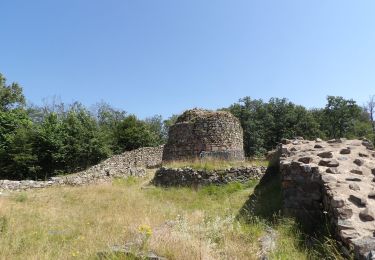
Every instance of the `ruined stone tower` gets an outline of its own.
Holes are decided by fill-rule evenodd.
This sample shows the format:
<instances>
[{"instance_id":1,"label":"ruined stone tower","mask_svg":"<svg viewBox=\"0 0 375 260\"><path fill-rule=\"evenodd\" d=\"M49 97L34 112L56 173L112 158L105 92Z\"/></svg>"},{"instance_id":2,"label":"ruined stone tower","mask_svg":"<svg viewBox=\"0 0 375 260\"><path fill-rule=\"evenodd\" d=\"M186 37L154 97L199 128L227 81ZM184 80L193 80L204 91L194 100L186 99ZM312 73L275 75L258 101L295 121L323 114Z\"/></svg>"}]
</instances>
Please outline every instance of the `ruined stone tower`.
<instances>
[{"instance_id":1,"label":"ruined stone tower","mask_svg":"<svg viewBox=\"0 0 375 260\"><path fill-rule=\"evenodd\" d=\"M243 131L238 119L228 112L220 111L212 111L197 109L193 109L184 112L177 120L175 124L170 127L168 141L164 148L163 155L163 161L182 160L186 160L198 158L215 158L229 160L244 160L243 139Z\"/></svg>"}]
</instances>

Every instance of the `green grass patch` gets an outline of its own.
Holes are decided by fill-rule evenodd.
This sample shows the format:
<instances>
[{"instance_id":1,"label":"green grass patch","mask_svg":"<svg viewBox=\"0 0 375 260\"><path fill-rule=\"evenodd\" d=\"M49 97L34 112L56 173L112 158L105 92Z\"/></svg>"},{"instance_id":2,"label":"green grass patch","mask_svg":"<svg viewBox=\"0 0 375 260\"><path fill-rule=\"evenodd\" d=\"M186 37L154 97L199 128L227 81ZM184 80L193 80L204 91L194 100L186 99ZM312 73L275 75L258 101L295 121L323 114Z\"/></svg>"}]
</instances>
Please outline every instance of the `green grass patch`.
<instances>
[{"instance_id":1,"label":"green grass patch","mask_svg":"<svg viewBox=\"0 0 375 260\"><path fill-rule=\"evenodd\" d=\"M26 193L24 192L19 192L21 193L17 193L13 198L15 201L21 203L27 201L28 197Z\"/></svg>"}]
</instances>

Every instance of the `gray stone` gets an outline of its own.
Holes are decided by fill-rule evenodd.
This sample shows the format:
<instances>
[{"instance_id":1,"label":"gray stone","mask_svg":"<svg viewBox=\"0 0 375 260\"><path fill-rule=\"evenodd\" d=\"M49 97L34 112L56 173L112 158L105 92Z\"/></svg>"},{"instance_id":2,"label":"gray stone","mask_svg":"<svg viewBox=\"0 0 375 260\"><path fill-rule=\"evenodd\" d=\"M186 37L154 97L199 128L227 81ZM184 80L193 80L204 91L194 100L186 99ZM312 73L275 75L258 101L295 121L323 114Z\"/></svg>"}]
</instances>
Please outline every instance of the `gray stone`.
<instances>
[{"instance_id":1,"label":"gray stone","mask_svg":"<svg viewBox=\"0 0 375 260\"><path fill-rule=\"evenodd\" d=\"M334 160L330 160L330 161L327 165L327 167L338 167L339 166L339 162L338 161L333 159Z\"/></svg>"},{"instance_id":2,"label":"gray stone","mask_svg":"<svg viewBox=\"0 0 375 260\"><path fill-rule=\"evenodd\" d=\"M359 152L359 156L361 157L365 157L366 158L370 156L366 153L363 153Z\"/></svg>"},{"instance_id":3,"label":"gray stone","mask_svg":"<svg viewBox=\"0 0 375 260\"><path fill-rule=\"evenodd\" d=\"M371 251L375 250L375 238L373 237L362 237L364 238L357 239L353 241L354 245L355 260L356 259L369 259L370 253Z\"/></svg>"},{"instance_id":4,"label":"gray stone","mask_svg":"<svg viewBox=\"0 0 375 260\"><path fill-rule=\"evenodd\" d=\"M336 167L330 167L332 168L327 168L326 172L328 173L335 174L340 174L340 173Z\"/></svg>"},{"instance_id":5,"label":"gray stone","mask_svg":"<svg viewBox=\"0 0 375 260\"><path fill-rule=\"evenodd\" d=\"M313 162L313 158L308 156L305 156L298 159L299 162L304 162L302 163L308 164L312 162Z\"/></svg>"},{"instance_id":6,"label":"gray stone","mask_svg":"<svg viewBox=\"0 0 375 260\"><path fill-rule=\"evenodd\" d=\"M338 139L330 139L332 140L328 140L327 143L333 144L334 143L342 143L342 140Z\"/></svg>"},{"instance_id":7,"label":"gray stone","mask_svg":"<svg viewBox=\"0 0 375 260\"><path fill-rule=\"evenodd\" d=\"M375 215L373 211L368 208L367 208L363 210L359 213L359 215L361 220L364 221L373 221L375 219Z\"/></svg>"},{"instance_id":8,"label":"gray stone","mask_svg":"<svg viewBox=\"0 0 375 260\"><path fill-rule=\"evenodd\" d=\"M157 170L153 179L151 183L157 186L172 187L192 187L208 185L219 185L226 184L232 182L239 182L243 183L251 180L258 179L262 178L266 171L265 167L259 166L261 167L244 167L234 168L223 170L214 170L210 171L198 170L186 167L184 168L169 168L163 167Z\"/></svg>"},{"instance_id":9,"label":"gray stone","mask_svg":"<svg viewBox=\"0 0 375 260\"><path fill-rule=\"evenodd\" d=\"M340 154L350 154L351 153L351 149L349 148L343 148L342 150L341 148Z\"/></svg>"},{"instance_id":10,"label":"gray stone","mask_svg":"<svg viewBox=\"0 0 375 260\"><path fill-rule=\"evenodd\" d=\"M337 182L337 180L334 176L330 175L323 175L322 178L323 182L327 183L332 182Z\"/></svg>"},{"instance_id":11,"label":"gray stone","mask_svg":"<svg viewBox=\"0 0 375 260\"><path fill-rule=\"evenodd\" d=\"M327 152L323 152L316 154L320 157L323 158L333 158L333 153L330 151L325 151Z\"/></svg>"},{"instance_id":12,"label":"gray stone","mask_svg":"<svg viewBox=\"0 0 375 260\"><path fill-rule=\"evenodd\" d=\"M340 231L343 230L352 229L354 228L353 223L349 220L343 220L339 219L337 222L337 226Z\"/></svg>"},{"instance_id":13,"label":"gray stone","mask_svg":"<svg viewBox=\"0 0 375 260\"><path fill-rule=\"evenodd\" d=\"M316 144L314 147L314 148L319 149L321 149L325 147L319 144Z\"/></svg>"},{"instance_id":14,"label":"gray stone","mask_svg":"<svg viewBox=\"0 0 375 260\"><path fill-rule=\"evenodd\" d=\"M337 216L340 218L338 219L345 220L351 218L353 215L353 210L349 207L344 207L340 208L337 208L335 209L337 213Z\"/></svg>"},{"instance_id":15,"label":"gray stone","mask_svg":"<svg viewBox=\"0 0 375 260\"><path fill-rule=\"evenodd\" d=\"M341 208L345 205L345 201L341 198L332 198L331 202L331 206L334 208Z\"/></svg>"},{"instance_id":16,"label":"gray stone","mask_svg":"<svg viewBox=\"0 0 375 260\"><path fill-rule=\"evenodd\" d=\"M345 229L347 230L341 230L340 232L340 236L345 239L347 240L350 239L355 239L361 236L360 235L356 230L349 229Z\"/></svg>"},{"instance_id":17,"label":"gray stone","mask_svg":"<svg viewBox=\"0 0 375 260\"><path fill-rule=\"evenodd\" d=\"M352 190L357 191L361 190L360 189L359 185L355 183L351 183L353 184L349 184L349 188Z\"/></svg>"},{"instance_id":18,"label":"gray stone","mask_svg":"<svg viewBox=\"0 0 375 260\"><path fill-rule=\"evenodd\" d=\"M359 207L363 207L367 205L367 200L363 196L357 195L350 195L349 198L349 200Z\"/></svg>"},{"instance_id":19,"label":"gray stone","mask_svg":"<svg viewBox=\"0 0 375 260\"><path fill-rule=\"evenodd\" d=\"M350 172L354 174L361 175L363 175L363 171L359 168L355 168L357 169L352 169Z\"/></svg>"},{"instance_id":20,"label":"gray stone","mask_svg":"<svg viewBox=\"0 0 375 260\"><path fill-rule=\"evenodd\" d=\"M364 164L364 160L362 159L357 158L357 159L354 160L354 164L359 165L357 166L362 166Z\"/></svg>"}]
</instances>

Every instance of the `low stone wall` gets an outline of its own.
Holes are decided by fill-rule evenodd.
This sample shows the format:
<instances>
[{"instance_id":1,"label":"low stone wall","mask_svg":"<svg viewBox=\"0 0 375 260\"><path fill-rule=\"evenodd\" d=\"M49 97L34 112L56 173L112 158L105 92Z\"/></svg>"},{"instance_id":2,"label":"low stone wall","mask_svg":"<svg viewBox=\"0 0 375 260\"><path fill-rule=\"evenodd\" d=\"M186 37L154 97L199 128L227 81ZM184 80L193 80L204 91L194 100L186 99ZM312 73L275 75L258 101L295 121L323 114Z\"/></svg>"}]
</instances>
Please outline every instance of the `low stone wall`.
<instances>
[{"instance_id":1,"label":"low stone wall","mask_svg":"<svg viewBox=\"0 0 375 260\"><path fill-rule=\"evenodd\" d=\"M123 177L134 176L141 177L145 176L146 172L145 168L151 168L159 166L161 163L163 150L163 146L157 147L149 147L141 148L118 155L116 155L84 171L64 176L51 178L47 181L40 181L24 180L20 181L0 180L0 191L9 190L17 191L38 188L42 188L59 185L71 185L73 186L107 182L116 177Z\"/></svg>"},{"instance_id":2,"label":"low stone wall","mask_svg":"<svg viewBox=\"0 0 375 260\"><path fill-rule=\"evenodd\" d=\"M266 171L266 167L260 166L262 167L249 167L233 168L225 170L216 170L212 171L196 170L188 167L184 168L168 168L162 167L155 173L155 177L152 181L153 184L159 186L184 186L191 187L208 185L212 184L216 185L225 184L232 182L245 182L251 179L260 179L264 175Z\"/></svg>"},{"instance_id":3,"label":"low stone wall","mask_svg":"<svg viewBox=\"0 0 375 260\"><path fill-rule=\"evenodd\" d=\"M374 147L366 140L332 140L325 142L321 140L309 141L301 140L284 140L284 144L279 147L280 161L280 169L283 193L284 214L296 216L305 222L311 223L324 213L328 215L330 221L335 228L337 237L345 246L344 252L349 253L348 249L354 250L355 259L375 259L375 253L375 154Z\"/></svg>"}]
</instances>

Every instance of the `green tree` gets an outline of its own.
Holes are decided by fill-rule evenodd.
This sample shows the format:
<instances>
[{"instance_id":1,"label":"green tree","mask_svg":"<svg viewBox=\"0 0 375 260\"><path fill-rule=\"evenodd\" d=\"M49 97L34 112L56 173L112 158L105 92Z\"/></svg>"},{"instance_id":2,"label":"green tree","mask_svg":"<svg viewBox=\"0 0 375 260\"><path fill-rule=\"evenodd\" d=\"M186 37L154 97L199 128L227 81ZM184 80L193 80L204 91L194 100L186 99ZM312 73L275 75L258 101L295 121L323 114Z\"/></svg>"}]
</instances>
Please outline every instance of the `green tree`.
<instances>
[{"instance_id":1,"label":"green tree","mask_svg":"<svg viewBox=\"0 0 375 260\"><path fill-rule=\"evenodd\" d=\"M25 110L24 111L25 100L22 89L18 84L14 83L7 85L5 77L0 73L0 178L9 178L9 179L26 177L35 172L36 168L34 167L35 161L35 157L32 153L32 148L31 141L33 133L32 123Z\"/></svg>"},{"instance_id":2,"label":"green tree","mask_svg":"<svg viewBox=\"0 0 375 260\"><path fill-rule=\"evenodd\" d=\"M24 107L25 103L25 97L24 97L22 88L16 83L13 83L9 85L6 84L6 79L0 72L0 110L3 111L7 111L13 109L20 108Z\"/></svg>"},{"instance_id":3,"label":"green tree","mask_svg":"<svg viewBox=\"0 0 375 260\"><path fill-rule=\"evenodd\" d=\"M322 128L326 130L328 138L336 138L353 136L355 135L354 128L356 121L361 121L361 108L357 105L355 101L351 99L347 100L342 97L338 96L327 96L327 103L324 109L324 113L323 122L321 122Z\"/></svg>"},{"instance_id":4,"label":"green tree","mask_svg":"<svg viewBox=\"0 0 375 260\"><path fill-rule=\"evenodd\" d=\"M115 153L119 153L147 146L154 146L158 145L158 136L153 132L151 130L147 124L139 120L133 115L128 116L120 122L119 122L118 126L115 130L114 137L115 135L115 145L114 149Z\"/></svg>"},{"instance_id":5,"label":"green tree","mask_svg":"<svg viewBox=\"0 0 375 260\"><path fill-rule=\"evenodd\" d=\"M144 121L145 123L153 134L154 135L157 137L155 141L156 144L159 145L164 144L167 140L168 135L167 134L162 117L161 115L155 115L155 116L147 118Z\"/></svg>"},{"instance_id":6,"label":"green tree","mask_svg":"<svg viewBox=\"0 0 375 260\"><path fill-rule=\"evenodd\" d=\"M229 111L239 119L243 129L244 133L244 149L247 156L258 155L264 154L266 151L266 138L268 134L269 129L266 124L274 122L268 121L271 119L269 114L267 112L266 106L262 100L253 100L249 97L244 98L239 100L239 103L236 103L229 107Z\"/></svg>"}]
</instances>

